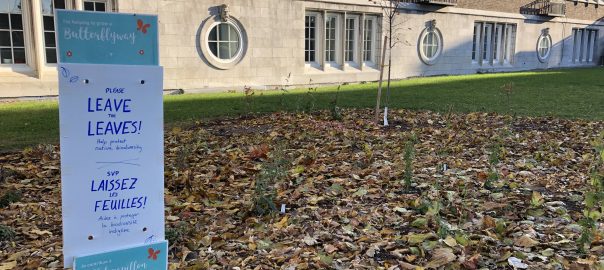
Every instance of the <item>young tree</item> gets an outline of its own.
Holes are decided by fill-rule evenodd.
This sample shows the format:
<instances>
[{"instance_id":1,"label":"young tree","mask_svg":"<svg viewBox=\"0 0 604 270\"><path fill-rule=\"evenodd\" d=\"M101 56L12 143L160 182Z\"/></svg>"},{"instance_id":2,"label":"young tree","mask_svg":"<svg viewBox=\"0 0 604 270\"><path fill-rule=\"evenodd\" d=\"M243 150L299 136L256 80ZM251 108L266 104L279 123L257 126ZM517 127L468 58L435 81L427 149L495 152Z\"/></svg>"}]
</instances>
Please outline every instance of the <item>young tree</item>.
<instances>
[{"instance_id":1,"label":"young tree","mask_svg":"<svg viewBox=\"0 0 604 270\"><path fill-rule=\"evenodd\" d=\"M383 10L384 20L384 27L387 39L387 48L381 48L388 51L388 65L386 97L384 109L384 125L388 126L388 109L390 97L391 85L391 77L392 55L392 50L400 41L396 34L404 21L397 22L396 18L399 13L398 9L402 3L408 2L408 0L370 0L368 1L378 6ZM379 110L380 105L378 102L377 106Z\"/></svg>"}]
</instances>

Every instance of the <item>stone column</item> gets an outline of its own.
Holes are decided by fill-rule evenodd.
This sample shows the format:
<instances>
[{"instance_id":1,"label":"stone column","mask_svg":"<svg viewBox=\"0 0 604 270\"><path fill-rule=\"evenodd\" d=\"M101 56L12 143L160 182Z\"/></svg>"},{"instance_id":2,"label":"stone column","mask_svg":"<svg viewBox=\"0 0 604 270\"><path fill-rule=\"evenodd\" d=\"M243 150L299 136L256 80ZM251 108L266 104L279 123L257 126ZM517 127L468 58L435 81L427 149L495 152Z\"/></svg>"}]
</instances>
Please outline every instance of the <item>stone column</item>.
<instances>
[{"instance_id":1,"label":"stone column","mask_svg":"<svg viewBox=\"0 0 604 270\"><path fill-rule=\"evenodd\" d=\"M83 0L75 0L75 4L74 9L77 10L83 10Z\"/></svg>"},{"instance_id":2,"label":"stone column","mask_svg":"<svg viewBox=\"0 0 604 270\"><path fill-rule=\"evenodd\" d=\"M44 31L43 26L42 15L41 0L31 0L29 8L32 20L32 26L31 26L33 41L33 50L32 50L35 60L35 68L38 79L42 79L44 71L45 64L44 39ZM25 3L26 1L22 1Z\"/></svg>"}]
</instances>

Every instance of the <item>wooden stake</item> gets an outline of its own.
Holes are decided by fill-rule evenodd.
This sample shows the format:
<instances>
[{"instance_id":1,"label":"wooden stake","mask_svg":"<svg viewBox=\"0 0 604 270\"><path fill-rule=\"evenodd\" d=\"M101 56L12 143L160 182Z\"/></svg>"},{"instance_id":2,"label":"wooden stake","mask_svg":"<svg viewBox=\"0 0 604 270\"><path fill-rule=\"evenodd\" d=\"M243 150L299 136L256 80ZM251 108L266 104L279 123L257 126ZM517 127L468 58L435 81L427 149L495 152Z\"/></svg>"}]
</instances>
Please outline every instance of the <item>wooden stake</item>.
<instances>
[{"instance_id":1,"label":"wooden stake","mask_svg":"<svg viewBox=\"0 0 604 270\"><path fill-rule=\"evenodd\" d=\"M378 89L377 100L375 112L375 119L376 124L379 124L380 105L381 101L382 89L383 76L385 64L386 48L388 43L388 38L386 35L384 39L384 44L382 48L382 55L380 69L380 75Z\"/></svg>"}]
</instances>

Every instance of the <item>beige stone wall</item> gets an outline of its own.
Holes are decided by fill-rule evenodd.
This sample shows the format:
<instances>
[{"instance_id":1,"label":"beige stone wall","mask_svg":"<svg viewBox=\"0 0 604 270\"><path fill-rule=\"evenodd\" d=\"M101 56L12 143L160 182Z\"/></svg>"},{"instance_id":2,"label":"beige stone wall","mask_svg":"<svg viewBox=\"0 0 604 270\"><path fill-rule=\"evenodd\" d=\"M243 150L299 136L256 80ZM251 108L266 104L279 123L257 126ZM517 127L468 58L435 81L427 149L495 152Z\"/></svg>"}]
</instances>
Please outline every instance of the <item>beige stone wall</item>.
<instances>
[{"instance_id":1,"label":"beige stone wall","mask_svg":"<svg viewBox=\"0 0 604 270\"><path fill-rule=\"evenodd\" d=\"M395 77L400 78L449 74L469 74L479 72L502 72L550 68L592 66L597 64L604 53L604 24L595 24L589 21L562 19L547 20L539 16L527 16L507 13L474 11L455 8L446 8L435 12L425 13L419 10L410 9L402 16L398 18L404 25L404 31L400 31L399 36L402 42L393 52L393 57L397 60L393 66ZM472 43L474 30L472 25L478 21L500 23L511 23L517 25L513 62L509 65L472 64ZM419 60L417 45L420 34L429 20L436 20L437 26L442 33L444 41L444 49L442 54L434 65L426 65ZM599 43L594 59L599 59L589 63L575 63L572 58L573 50L572 28L582 28L599 29ZM539 37L544 29L548 29L553 45L550 55L545 63L539 61L536 50Z\"/></svg>"},{"instance_id":2,"label":"beige stone wall","mask_svg":"<svg viewBox=\"0 0 604 270\"><path fill-rule=\"evenodd\" d=\"M311 1L251 0L244 1L238 0L217 1L213 0L195 1L164 0L158 1L137 0L133 1L121 1L118 10L122 12L158 13L160 23L160 63L165 69L165 89L188 89L197 90L221 88L231 88L240 89L246 86L262 88L270 88L280 85L288 84L293 85L306 84L312 80L316 83L327 82L346 82L377 79L377 71L369 70L362 72L346 71L324 72L316 70L306 70L304 60L304 17L306 9L313 9L356 12L380 12L377 8L367 5L365 1L354 1L364 5L337 4ZM248 36L247 50L241 62L231 69L227 70L217 69L208 64L200 49L200 31L205 21L217 12L217 7L223 4L229 4L231 15L241 22Z\"/></svg>"},{"instance_id":3,"label":"beige stone wall","mask_svg":"<svg viewBox=\"0 0 604 270\"><path fill-rule=\"evenodd\" d=\"M283 85L326 84L332 84L378 80L379 70L367 66L361 70L354 68L307 68L304 62L304 17L306 10L361 14L380 14L381 9L364 0L207 0L200 1L181 0L128 0L118 2L118 12L159 14L160 63L165 69L165 89L183 89L191 91L207 91L219 89L241 89L246 86L262 89L272 88ZM572 63L572 27L600 29L599 51L597 57L601 56L604 48L604 25L594 21L565 18L554 19L513 13L456 7L436 8L424 5L407 5L397 19L403 24L398 36L401 42L393 51L393 78L446 74L468 74L480 71L495 72L586 65ZM216 6L230 4L231 15L240 21L248 36L247 50L240 63L227 70L217 69L208 63L200 49L200 31L205 22L217 12ZM518 24L513 65L476 65L471 62L473 27L475 21L505 22ZM57 95L56 73L48 71L39 79L32 75L15 72L0 72L0 97ZM433 66L424 64L418 56L418 37L430 20L435 20L444 40L444 51ZM541 31L548 27L554 43L553 52L546 63L539 62L536 53L536 44Z\"/></svg>"}]
</instances>

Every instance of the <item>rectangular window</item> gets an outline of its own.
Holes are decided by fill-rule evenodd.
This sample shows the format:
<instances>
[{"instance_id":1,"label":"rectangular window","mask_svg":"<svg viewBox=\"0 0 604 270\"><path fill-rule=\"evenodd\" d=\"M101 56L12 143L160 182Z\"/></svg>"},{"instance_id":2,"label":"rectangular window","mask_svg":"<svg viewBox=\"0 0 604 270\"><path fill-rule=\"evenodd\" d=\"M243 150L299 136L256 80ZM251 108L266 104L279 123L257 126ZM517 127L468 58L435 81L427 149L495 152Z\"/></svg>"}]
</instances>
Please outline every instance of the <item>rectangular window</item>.
<instances>
[{"instance_id":1,"label":"rectangular window","mask_svg":"<svg viewBox=\"0 0 604 270\"><path fill-rule=\"evenodd\" d=\"M0 5L0 64L26 64L26 57L22 11L21 0L14 0L12 1L6 1Z\"/></svg>"},{"instance_id":2,"label":"rectangular window","mask_svg":"<svg viewBox=\"0 0 604 270\"><path fill-rule=\"evenodd\" d=\"M590 63L594 61L594 55L596 54L597 46L598 34L598 30L592 29L583 29L575 28L572 30L573 36L573 56L572 60L576 63Z\"/></svg>"},{"instance_id":3,"label":"rectangular window","mask_svg":"<svg viewBox=\"0 0 604 270\"><path fill-rule=\"evenodd\" d=\"M338 31L338 17L335 15L328 15L326 19L325 30L325 62L336 62L337 51Z\"/></svg>"},{"instance_id":4,"label":"rectangular window","mask_svg":"<svg viewBox=\"0 0 604 270\"><path fill-rule=\"evenodd\" d=\"M366 62L374 62L375 58L375 42L376 22L374 17L365 18L364 24L363 47L363 60Z\"/></svg>"},{"instance_id":5,"label":"rectangular window","mask_svg":"<svg viewBox=\"0 0 604 270\"><path fill-rule=\"evenodd\" d=\"M591 62L593 57L592 51L593 49L593 35L592 30L587 30L586 33L587 38L587 42L586 46L587 46L585 59L586 59L587 62Z\"/></svg>"},{"instance_id":6,"label":"rectangular window","mask_svg":"<svg viewBox=\"0 0 604 270\"><path fill-rule=\"evenodd\" d=\"M346 35L345 46L345 62L357 62L357 45L358 27L358 16L353 17L347 17L346 20L345 31Z\"/></svg>"},{"instance_id":7,"label":"rectangular window","mask_svg":"<svg viewBox=\"0 0 604 270\"><path fill-rule=\"evenodd\" d=\"M42 3L43 27L44 33L44 44L46 60L46 63L53 64L57 63L57 51L55 38L54 17L54 9L65 9L65 0L43 0Z\"/></svg>"},{"instance_id":8,"label":"rectangular window","mask_svg":"<svg viewBox=\"0 0 604 270\"><path fill-rule=\"evenodd\" d=\"M584 31L583 29L582 46L581 62L587 62L588 48L588 36L589 30L585 29Z\"/></svg>"},{"instance_id":9,"label":"rectangular window","mask_svg":"<svg viewBox=\"0 0 604 270\"><path fill-rule=\"evenodd\" d=\"M503 57L504 63L508 64L512 62L514 51L516 35L516 25L510 24L506 24L505 27L505 33L503 42L504 44Z\"/></svg>"},{"instance_id":10,"label":"rectangular window","mask_svg":"<svg viewBox=\"0 0 604 270\"><path fill-rule=\"evenodd\" d=\"M590 47L588 51L589 55L588 56L588 60L589 62L593 62L594 61L594 57L597 47L598 34L598 30L589 30L591 39L590 40Z\"/></svg>"},{"instance_id":11,"label":"rectangular window","mask_svg":"<svg viewBox=\"0 0 604 270\"><path fill-rule=\"evenodd\" d=\"M483 62L490 62L490 58L492 51L492 36L493 24L485 24L483 33L484 32L485 34L483 40L482 50L483 54L483 59L482 57Z\"/></svg>"},{"instance_id":12,"label":"rectangular window","mask_svg":"<svg viewBox=\"0 0 604 270\"><path fill-rule=\"evenodd\" d=\"M307 67L324 68L330 66L334 68L343 69L347 66L362 69L363 64L374 67L376 59L376 52L377 48L376 43L378 32L378 16L373 14L371 15L366 15L358 13L328 13L320 11L313 11L311 10L306 12L305 17L304 59Z\"/></svg>"},{"instance_id":13,"label":"rectangular window","mask_svg":"<svg viewBox=\"0 0 604 270\"><path fill-rule=\"evenodd\" d=\"M515 32L516 26L513 24L480 22L476 22L474 25L474 30L472 46L472 62L477 64L480 59L480 64L491 64L495 65L500 64L510 64L514 54L514 47L516 34Z\"/></svg>"},{"instance_id":14,"label":"rectangular window","mask_svg":"<svg viewBox=\"0 0 604 270\"><path fill-rule=\"evenodd\" d=\"M502 52L501 44L503 39L503 25L499 24L497 24L494 29L495 29L494 35L493 40L494 38L493 45L493 63L499 63L501 58Z\"/></svg>"},{"instance_id":15,"label":"rectangular window","mask_svg":"<svg viewBox=\"0 0 604 270\"><path fill-rule=\"evenodd\" d=\"M317 32L316 26L317 24L317 15L313 14L305 15L305 62L309 63L312 62L316 62L316 52L317 48L316 44L317 36L316 38Z\"/></svg>"},{"instance_id":16,"label":"rectangular window","mask_svg":"<svg viewBox=\"0 0 604 270\"><path fill-rule=\"evenodd\" d=\"M574 52L575 62L582 62L581 55L582 57L583 44L582 40L583 36L583 31L582 29L578 29L575 31L575 35L574 42L575 40L574 48Z\"/></svg>"},{"instance_id":17,"label":"rectangular window","mask_svg":"<svg viewBox=\"0 0 604 270\"><path fill-rule=\"evenodd\" d=\"M103 12L107 11L107 5L106 1L84 1L84 10L88 11L92 11Z\"/></svg>"},{"instance_id":18,"label":"rectangular window","mask_svg":"<svg viewBox=\"0 0 604 270\"><path fill-rule=\"evenodd\" d=\"M475 23L474 26L473 42L472 53L472 61L476 62L478 57L477 57L479 53L479 47L478 47L480 43L482 30L482 24L480 23Z\"/></svg>"}]
</instances>

